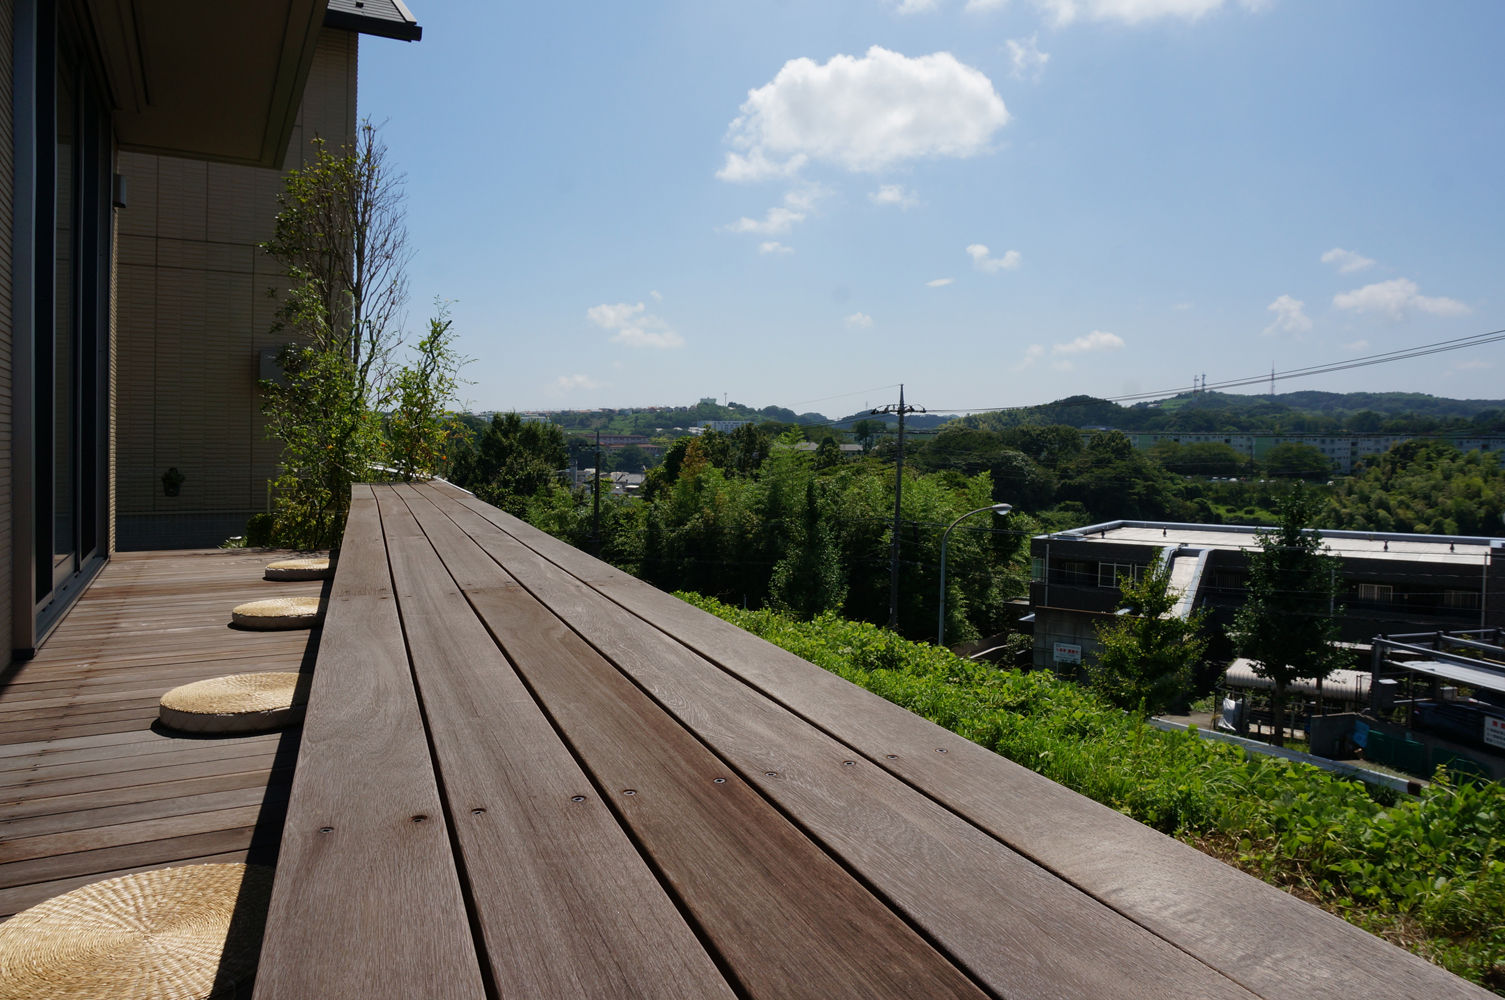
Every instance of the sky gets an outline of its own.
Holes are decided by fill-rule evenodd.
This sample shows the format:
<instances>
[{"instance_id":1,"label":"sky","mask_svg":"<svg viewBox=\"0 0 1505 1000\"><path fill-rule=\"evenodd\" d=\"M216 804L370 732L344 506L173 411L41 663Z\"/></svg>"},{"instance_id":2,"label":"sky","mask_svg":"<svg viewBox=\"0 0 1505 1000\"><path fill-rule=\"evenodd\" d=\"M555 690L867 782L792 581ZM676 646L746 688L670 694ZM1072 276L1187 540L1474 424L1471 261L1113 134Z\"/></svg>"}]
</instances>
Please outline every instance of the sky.
<instances>
[{"instance_id":1,"label":"sky","mask_svg":"<svg viewBox=\"0 0 1505 1000\"><path fill-rule=\"evenodd\" d=\"M1483 334L1505 327L1505 167L1505 4L1489 0L679 0L499 4L493 0L408 0L425 33L418 43L361 39L359 112L377 123L405 182L411 247L409 325L416 330L446 300L470 381L462 402L475 411L688 405L704 397L838 415L895 401L904 382L907 402L938 411L1030 405L1080 393L1109 398L1253 376ZM1276 390L1409 391L1461 398L1504 398L1505 342L1313 378L1279 380Z\"/></svg>"}]
</instances>

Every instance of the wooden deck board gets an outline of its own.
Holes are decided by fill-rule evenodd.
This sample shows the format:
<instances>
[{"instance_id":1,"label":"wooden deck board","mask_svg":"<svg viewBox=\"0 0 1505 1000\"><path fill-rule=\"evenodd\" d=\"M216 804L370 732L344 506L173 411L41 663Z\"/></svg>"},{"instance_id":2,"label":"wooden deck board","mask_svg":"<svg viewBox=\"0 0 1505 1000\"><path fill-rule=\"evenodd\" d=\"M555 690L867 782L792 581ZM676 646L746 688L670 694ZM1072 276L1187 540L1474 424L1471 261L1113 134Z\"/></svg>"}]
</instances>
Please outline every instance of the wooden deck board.
<instances>
[{"instance_id":1,"label":"wooden deck board","mask_svg":"<svg viewBox=\"0 0 1505 1000\"><path fill-rule=\"evenodd\" d=\"M754 996L816 996L836 998L981 997L980 990L885 904L811 841L760 794L526 592L517 587L458 530L429 517L424 527L472 602L610 804L744 990Z\"/></svg>"},{"instance_id":2,"label":"wooden deck board","mask_svg":"<svg viewBox=\"0 0 1505 1000\"><path fill-rule=\"evenodd\" d=\"M275 879L254 996L259 1000L388 996L426 996L480 1000L484 990L459 879L391 587L377 507L368 489L353 500L338 575L331 590Z\"/></svg>"},{"instance_id":3,"label":"wooden deck board","mask_svg":"<svg viewBox=\"0 0 1505 1000\"><path fill-rule=\"evenodd\" d=\"M457 500L592 588L859 752L871 763L894 774L1039 865L1260 996L1281 1000L1313 997L1486 997L1488 993L1339 919L1025 769L802 660L636 580L449 486L425 490Z\"/></svg>"},{"instance_id":4,"label":"wooden deck board","mask_svg":"<svg viewBox=\"0 0 1505 1000\"><path fill-rule=\"evenodd\" d=\"M1102 998L1191 993L1207 997L1251 997L1215 972L1043 870L826 735L558 570L471 511L447 509L524 587L617 666L844 863L887 898L990 989L1010 997L1054 997L1066 992ZM945 864L916 864L921 859L944 859ZM483 596L471 598L484 611Z\"/></svg>"},{"instance_id":5,"label":"wooden deck board","mask_svg":"<svg viewBox=\"0 0 1505 1000\"><path fill-rule=\"evenodd\" d=\"M178 684L246 670L297 670L312 660L308 648L318 633L242 633L227 627L232 605L271 593L319 594L322 583L268 584L260 575L274 553L214 551L122 554L111 560L30 661L14 666L0 692L0 918L92 881L153 867L223 860L275 860L298 732L218 739L177 736L154 727L159 695Z\"/></svg>"},{"instance_id":6,"label":"wooden deck board","mask_svg":"<svg viewBox=\"0 0 1505 1000\"><path fill-rule=\"evenodd\" d=\"M687 996L731 999L726 982L591 782L470 608L406 508L389 494L382 504L383 522L407 639L494 983L500 996Z\"/></svg>"}]
</instances>

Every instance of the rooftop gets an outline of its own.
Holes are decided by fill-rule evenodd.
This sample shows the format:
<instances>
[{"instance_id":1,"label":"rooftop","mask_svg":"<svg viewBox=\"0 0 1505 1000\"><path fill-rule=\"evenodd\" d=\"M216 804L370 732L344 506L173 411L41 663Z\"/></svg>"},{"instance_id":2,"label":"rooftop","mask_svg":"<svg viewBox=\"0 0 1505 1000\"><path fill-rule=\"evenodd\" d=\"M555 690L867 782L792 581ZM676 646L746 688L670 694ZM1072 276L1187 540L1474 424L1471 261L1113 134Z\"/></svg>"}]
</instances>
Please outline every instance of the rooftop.
<instances>
[{"instance_id":1,"label":"rooftop","mask_svg":"<svg viewBox=\"0 0 1505 1000\"><path fill-rule=\"evenodd\" d=\"M1453 536L1323 530L1320 534L1329 552L1340 557L1477 565L1496 547L1505 546L1505 539L1475 536ZM1113 521L1038 537L1082 541L1233 550L1257 549L1257 536L1274 529L1250 526L1208 525L1165 522Z\"/></svg>"}]
</instances>

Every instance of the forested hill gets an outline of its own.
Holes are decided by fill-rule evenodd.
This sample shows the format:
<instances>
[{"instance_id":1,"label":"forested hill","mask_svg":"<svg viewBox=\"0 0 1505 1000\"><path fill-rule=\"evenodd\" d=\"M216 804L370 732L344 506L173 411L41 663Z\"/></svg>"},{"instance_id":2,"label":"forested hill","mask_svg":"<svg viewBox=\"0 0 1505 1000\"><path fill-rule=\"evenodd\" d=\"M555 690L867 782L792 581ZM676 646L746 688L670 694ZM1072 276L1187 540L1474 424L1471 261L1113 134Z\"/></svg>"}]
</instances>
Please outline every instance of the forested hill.
<instances>
[{"instance_id":1,"label":"forested hill","mask_svg":"<svg viewBox=\"0 0 1505 1000\"><path fill-rule=\"evenodd\" d=\"M1235 395L1213 392L1184 394L1171 399L1127 406L1088 396L1074 396L1051 403L964 417L968 426L999 430L1017 426L1063 424L1079 427L1108 427L1129 431L1215 432L1226 433L1329 433L1343 431L1366 433L1431 433L1449 431L1505 434L1505 400L1457 400L1417 393L1337 393L1307 391L1273 395Z\"/></svg>"}]
</instances>

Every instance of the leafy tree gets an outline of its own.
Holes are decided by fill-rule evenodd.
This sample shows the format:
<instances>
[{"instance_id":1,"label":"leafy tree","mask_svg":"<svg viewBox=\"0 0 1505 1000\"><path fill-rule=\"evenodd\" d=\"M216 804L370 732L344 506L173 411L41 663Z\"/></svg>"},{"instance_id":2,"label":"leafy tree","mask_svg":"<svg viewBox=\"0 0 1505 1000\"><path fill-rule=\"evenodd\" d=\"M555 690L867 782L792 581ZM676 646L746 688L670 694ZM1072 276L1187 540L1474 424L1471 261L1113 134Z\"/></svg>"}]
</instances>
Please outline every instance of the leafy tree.
<instances>
[{"instance_id":1,"label":"leafy tree","mask_svg":"<svg viewBox=\"0 0 1505 1000\"><path fill-rule=\"evenodd\" d=\"M438 473L448 462L448 442L462 431L448 412L460 385L459 371L468 362L455 347L451 320L441 303L437 315L430 320L430 332L415 346L416 362L398 371L393 383L394 406L388 418L387 435L391 463L399 477L408 481Z\"/></svg>"},{"instance_id":2,"label":"leafy tree","mask_svg":"<svg viewBox=\"0 0 1505 1000\"><path fill-rule=\"evenodd\" d=\"M1146 714L1160 714L1176 704L1190 688L1195 665L1199 662L1209 641L1200 633L1208 613L1199 610L1184 618L1171 613L1181 595L1170 588L1170 563L1164 559L1150 565L1138 581L1125 577L1120 586L1119 615L1096 631L1104 649L1088 667L1089 682L1119 707Z\"/></svg>"},{"instance_id":3,"label":"leafy tree","mask_svg":"<svg viewBox=\"0 0 1505 1000\"><path fill-rule=\"evenodd\" d=\"M884 424L880 421L868 419L862 419L854 422L851 426L851 433L862 446L865 452L870 450L875 441L885 430Z\"/></svg>"},{"instance_id":4,"label":"leafy tree","mask_svg":"<svg viewBox=\"0 0 1505 1000\"><path fill-rule=\"evenodd\" d=\"M269 435L282 442L281 471L275 483L274 536L279 543L304 548L336 547L342 534L352 483L368 477L380 458L381 435L376 413L389 399L388 359L399 338L400 313L405 296L406 235L400 179L386 163L386 150L369 121L362 123L355 146L331 150L323 140L315 140L313 159L287 175L273 235L262 247L287 273L289 285L275 328L293 339L279 356L285 379L262 383Z\"/></svg>"},{"instance_id":5,"label":"leafy tree","mask_svg":"<svg viewBox=\"0 0 1505 1000\"><path fill-rule=\"evenodd\" d=\"M804 502L799 523L799 536L792 539L789 553L774 566L769 585L769 603L775 608L805 619L811 619L824 612L839 610L846 596L846 586L835 531L822 511L816 482L813 478L806 481Z\"/></svg>"},{"instance_id":6,"label":"leafy tree","mask_svg":"<svg viewBox=\"0 0 1505 1000\"><path fill-rule=\"evenodd\" d=\"M552 423L534 420L525 421L515 412L494 415L490 424L476 440L459 449L451 464L451 474L457 484L469 489L483 500L518 516L526 515L529 500L556 482L558 470L565 467L568 455L563 429Z\"/></svg>"},{"instance_id":7,"label":"leafy tree","mask_svg":"<svg viewBox=\"0 0 1505 1000\"><path fill-rule=\"evenodd\" d=\"M640 446L631 444L622 447L614 452L613 459L613 465L616 470L632 473L641 473L645 468L648 461L648 454Z\"/></svg>"},{"instance_id":8,"label":"leafy tree","mask_svg":"<svg viewBox=\"0 0 1505 1000\"><path fill-rule=\"evenodd\" d=\"M1274 682L1273 723L1275 744L1283 745L1284 706L1288 686L1297 678L1323 679L1344 661L1338 646L1340 608L1335 604L1339 589L1338 559L1327 553L1317 530L1309 527L1320 508L1320 499L1298 484L1278 505L1279 527L1256 534L1259 549L1248 554L1247 598L1235 617L1232 636L1241 655L1253 661L1255 673Z\"/></svg>"},{"instance_id":9,"label":"leafy tree","mask_svg":"<svg viewBox=\"0 0 1505 1000\"><path fill-rule=\"evenodd\" d=\"M815 456L815 468L819 470L831 468L839 464L842 460L842 453L834 438L828 435L819 444Z\"/></svg>"},{"instance_id":10,"label":"leafy tree","mask_svg":"<svg viewBox=\"0 0 1505 1000\"><path fill-rule=\"evenodd\" d=\"M1262 460L1270 475L1280 477L1290 477L1308 479L1325 479L1332 473L1333 463L1316 448L1310 445L1294 442L1286 442L1273 446Z\"/></svg>"}]
</instances>

